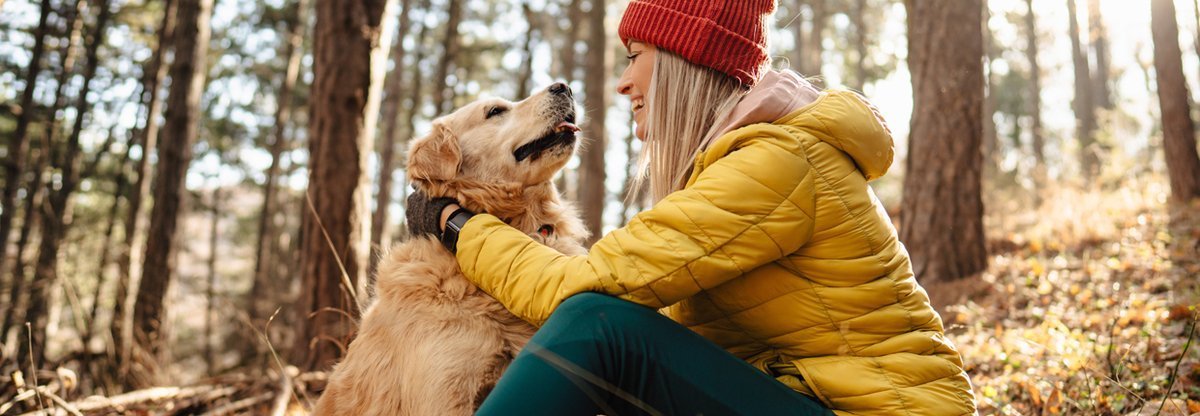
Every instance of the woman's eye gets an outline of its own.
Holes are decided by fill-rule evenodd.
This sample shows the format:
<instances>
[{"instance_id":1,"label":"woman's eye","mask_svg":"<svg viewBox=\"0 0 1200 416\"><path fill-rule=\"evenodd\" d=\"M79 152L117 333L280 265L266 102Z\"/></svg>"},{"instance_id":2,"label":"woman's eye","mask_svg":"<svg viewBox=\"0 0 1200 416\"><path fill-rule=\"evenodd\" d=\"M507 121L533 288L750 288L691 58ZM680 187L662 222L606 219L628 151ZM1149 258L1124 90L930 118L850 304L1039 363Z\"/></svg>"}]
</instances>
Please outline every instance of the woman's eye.
<instances>
[{"instance_id":1,"label":"woman's eye","mask_svg":"<svg viewBox=\"0 0 1200 416\"><path fill-rule=\"evenodd\" d=\"M627 61L628 60L632 61L636 58L638 57L639 53L632 53L626 56Z\"/></svg>"},{"instance_id":2,"label":"woman's eye","mask_svg":"<svg viewBox=\"0 0 1200 416\"><path fill-rule=\"evenodd\" d=\"M501 107L492 107L488 112L486 116L489 119L495 116L501 115L507 111L507 108Z\"/></svg>"}]
</instances>

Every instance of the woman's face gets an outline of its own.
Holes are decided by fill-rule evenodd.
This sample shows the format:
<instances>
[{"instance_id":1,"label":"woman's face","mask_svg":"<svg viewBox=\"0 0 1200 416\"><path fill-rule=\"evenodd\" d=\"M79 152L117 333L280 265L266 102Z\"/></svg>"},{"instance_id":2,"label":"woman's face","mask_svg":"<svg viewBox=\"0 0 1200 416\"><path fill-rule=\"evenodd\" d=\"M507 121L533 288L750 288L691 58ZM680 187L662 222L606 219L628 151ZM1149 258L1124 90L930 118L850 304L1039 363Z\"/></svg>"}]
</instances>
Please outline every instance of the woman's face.
<instances>
[{"instance_id":1,"label":"woman's face","mask_svg":"<svg viewBox=\"0 0 1200 416\"><path fill-rule=\"evenodd\" d=\"M657 48L653 45L636 41L631 41L628 46L628 58L630 62L624 71L617 85L617 92L629 97L635 125L635 136L642 140L646 140L646 133L648 110L646 96L649 92Z\"/></svg>"}]
</instances>

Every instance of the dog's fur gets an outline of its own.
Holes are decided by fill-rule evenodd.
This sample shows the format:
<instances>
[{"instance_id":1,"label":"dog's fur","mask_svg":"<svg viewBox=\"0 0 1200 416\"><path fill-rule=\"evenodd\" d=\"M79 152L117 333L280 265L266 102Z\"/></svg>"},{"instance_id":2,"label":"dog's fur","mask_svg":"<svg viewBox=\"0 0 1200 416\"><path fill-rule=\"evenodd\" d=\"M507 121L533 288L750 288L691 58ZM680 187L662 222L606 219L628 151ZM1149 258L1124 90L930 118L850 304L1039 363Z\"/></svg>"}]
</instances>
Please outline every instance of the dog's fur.
<instances>
[{"instance_id":1,"label":"dog's fur","mask_svg":"<svg viewBox=\"0 0 1200 416\"><path fill-rule=\"evenodd\" d=\"M473 413L511 361L536 330L510 313L497 301L474 286L461 273L454 256L431 237L417 237L393 248L379 263L374 301L364 314L356 339L351 343L345 359L336 366L315 409L315 415L465 415ZM408 160L408 178L430 197L450 196L470 211L490 213L562 253L583 254L581 242L588 235L575 210L560 199L551 179L566 163L575 150L574 104L569 93L553 87L518 103L497 99L480 100L434 121L431 134L410 144ZM518 161L519 148L538 140L555 143ZM553 226L553 234L544 237L537 232L544 224ZM493 114L497 107L508 109L500 115Z\"/></svg>"}]
</instances>

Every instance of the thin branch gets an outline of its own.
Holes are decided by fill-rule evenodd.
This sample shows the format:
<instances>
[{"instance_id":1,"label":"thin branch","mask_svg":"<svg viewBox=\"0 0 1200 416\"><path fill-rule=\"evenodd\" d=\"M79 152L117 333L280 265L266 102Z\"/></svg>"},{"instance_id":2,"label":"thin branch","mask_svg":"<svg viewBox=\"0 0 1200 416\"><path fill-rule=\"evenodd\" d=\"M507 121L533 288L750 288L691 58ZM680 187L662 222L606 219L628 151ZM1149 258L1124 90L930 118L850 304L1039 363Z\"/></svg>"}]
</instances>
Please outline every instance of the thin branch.
<instances>
[{"instance_id":1,"label":"thin branch","mask_svg":"<svg viewBox=\"0 0 1200 416\"><path fill-rule=\"evenodd\" d=\"M1169 378L1170 382L1158 409L1154 415L1157 416L1161 413L1169 398L1176 380L1180 364L1185 358L1194 337L1197 320L1194 316L1190 323L1188 331L1188 338L1183 350L1172 371Z\"/></svg>"}]
</instances>

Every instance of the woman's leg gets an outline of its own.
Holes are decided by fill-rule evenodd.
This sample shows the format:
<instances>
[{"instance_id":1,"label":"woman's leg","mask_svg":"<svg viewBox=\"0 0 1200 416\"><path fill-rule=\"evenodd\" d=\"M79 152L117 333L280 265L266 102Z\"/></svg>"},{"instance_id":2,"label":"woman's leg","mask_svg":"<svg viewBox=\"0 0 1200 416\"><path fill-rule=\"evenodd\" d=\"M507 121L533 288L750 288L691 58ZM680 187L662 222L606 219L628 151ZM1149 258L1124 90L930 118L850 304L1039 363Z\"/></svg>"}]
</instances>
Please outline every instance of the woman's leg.
<instances>
[{"instance_id":1,"label":"woman's leg","mask_svg":"<svg viewBox=\"0 0 1200 416\"><path fill-rule=\"evenodd\" d=\"M606 295L587 293L571 297L558 308L507 370L476 414L483 415L545 414L550 415L588 415L605 414L611 416L636 414L689 415L718 415L741 414L764 415L829 415L833 414L813 400L790 389L695 333L648 308Z\"/></svg>"}]
</instances>

